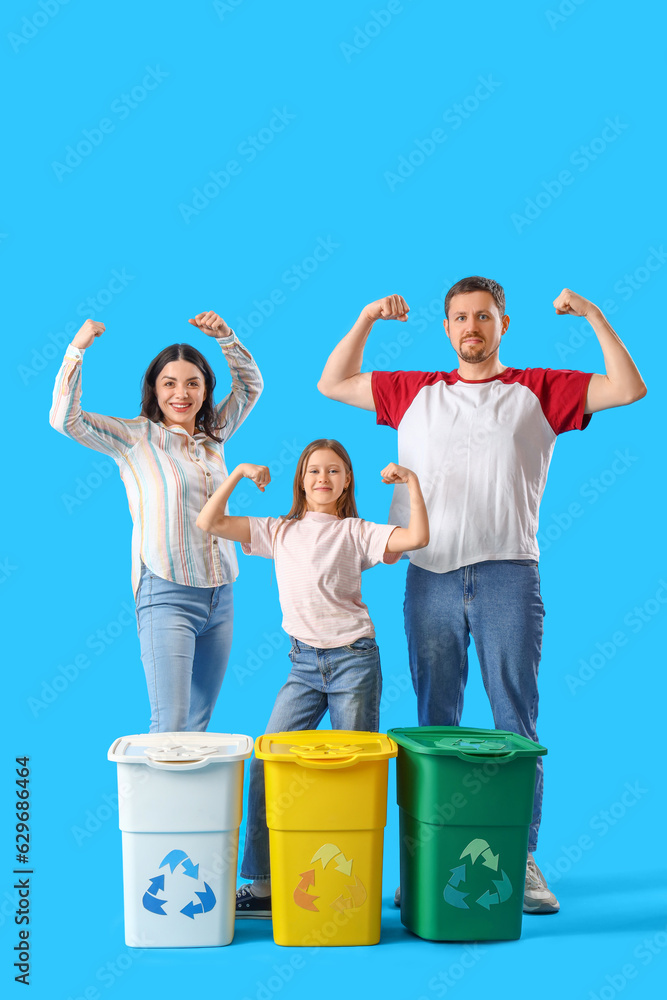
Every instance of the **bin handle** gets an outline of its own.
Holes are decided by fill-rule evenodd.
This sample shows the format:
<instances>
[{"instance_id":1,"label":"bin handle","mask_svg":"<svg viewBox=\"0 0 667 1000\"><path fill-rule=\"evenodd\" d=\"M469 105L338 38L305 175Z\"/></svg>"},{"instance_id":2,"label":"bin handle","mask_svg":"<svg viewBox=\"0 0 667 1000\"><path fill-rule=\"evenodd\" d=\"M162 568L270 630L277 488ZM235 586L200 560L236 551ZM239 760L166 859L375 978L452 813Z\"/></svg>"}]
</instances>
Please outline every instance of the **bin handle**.
<instances>
[{"instance_id":1,"label":"bin handle","mask_svg":"<svg viewBox=\"0 0 667 1000\"><path fill-rule=\"evenodd\" d=\"M167 761L153 760L146 756L144 762L154 769L179 771L186 770L199 769L210 763L210 758L206 758L189 761Z\"/></svg>"},{"instance_id":2,"label":"bin handle","mask_svg":"<svg viewBox=\"0 0 667 1000\"><path fill-rule=\"evenodd\" d=\"M188 770L201 768L219 754L219 748L212 744L203 743L194 745L179 744L145 747L144 752L145 760L149 765L158 769L177 770L187 769Z\"/></svg>"},{"instance_id":3,"label":"bin handle","mask_svg":"<svg viewBox=\"0 0 667 1000\"><path fill-rule=\"evenodd\" d=\"M295 762L301 766L312 769L340 769L349 767L356 763L359 755L353 755L352 757L346 758L339 758L336 760L318 759L306 759L297 757Z\"/></svg>"},{"instance_id":4,"label":"bin handle","mask_svg":"<svg viewBox=\"0 0 667 1000\"><path fill-rule=\"evenodd\" d=\"M506 762L515 758L520 751L514 750L507 752L493 754L473 753L467 753L460 749L455 752L462 759L478 763L491 761L501 759Z\"/></svg>"},{"instance_id":5,"label":"bin handle","mask_svg":"<svg viewBox=\"0 0 667 1000\"><path fill-rule=\"evenodd\" d=\"M290 751L296 758L295 762L301 766L313 769L339 769L351 766L357 761L360 755L358 752L361 748L357 746L340 747L330 744L318 744L320 745L296 746L290 747Z\"/></svg>"}]
</instances>

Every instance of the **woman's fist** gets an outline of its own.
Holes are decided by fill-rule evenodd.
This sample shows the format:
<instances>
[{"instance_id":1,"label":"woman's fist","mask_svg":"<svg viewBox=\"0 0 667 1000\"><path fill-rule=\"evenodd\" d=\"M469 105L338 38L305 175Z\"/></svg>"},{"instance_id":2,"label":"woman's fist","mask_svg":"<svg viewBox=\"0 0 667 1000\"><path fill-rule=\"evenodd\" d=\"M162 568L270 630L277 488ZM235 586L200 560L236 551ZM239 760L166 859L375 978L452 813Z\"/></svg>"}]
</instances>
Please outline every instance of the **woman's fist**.
<instances>
[{"instance_id":1,"label":"woman's fist","mask_svg":"<svg viewBox=\"0 0 667 1000\"><path fill-rule=\"evenodd\" d=\"M90 347L96 337L100 337L105 331L105 324L87 319L72 340L72 345L78 349L83 350Z\"/></svg>"},{"instance_id":2,"label":"woman's fist","mask_svg":"<svg viewBox=\"0 0 667 1000\"><path fill-rule=\"evenodd\" d=\"M212 311L198 313L194 318L189 319L189 323L195 326L207 335L213 337L226 337L230 335L232 331L221 316Z\"/></svg>"}]
</instances>

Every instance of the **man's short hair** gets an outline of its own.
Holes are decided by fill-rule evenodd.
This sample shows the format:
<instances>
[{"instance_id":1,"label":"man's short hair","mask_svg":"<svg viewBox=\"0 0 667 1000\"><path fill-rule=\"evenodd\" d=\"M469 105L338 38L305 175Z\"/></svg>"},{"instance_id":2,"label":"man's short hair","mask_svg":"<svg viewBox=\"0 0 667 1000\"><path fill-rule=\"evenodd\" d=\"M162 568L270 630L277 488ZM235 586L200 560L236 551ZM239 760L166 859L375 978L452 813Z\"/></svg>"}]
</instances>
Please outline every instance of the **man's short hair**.
<instances>
[{"instance_id":1,"label":"man's short hair","mask_svg":"<svg viewBox=\"0 0 667 1000\"><path fill-rule=\"evenodd\" d=\"M444 304L445 312L445 316L448 318L450 303L453 296L466 293L480 290L489 292L492 296L497 307L501 318L505 313L505 295L503 287L494 280L479 276L471 276L462 279L455 283L449 290L446 295Z\"/></svg>"}]
</instances>

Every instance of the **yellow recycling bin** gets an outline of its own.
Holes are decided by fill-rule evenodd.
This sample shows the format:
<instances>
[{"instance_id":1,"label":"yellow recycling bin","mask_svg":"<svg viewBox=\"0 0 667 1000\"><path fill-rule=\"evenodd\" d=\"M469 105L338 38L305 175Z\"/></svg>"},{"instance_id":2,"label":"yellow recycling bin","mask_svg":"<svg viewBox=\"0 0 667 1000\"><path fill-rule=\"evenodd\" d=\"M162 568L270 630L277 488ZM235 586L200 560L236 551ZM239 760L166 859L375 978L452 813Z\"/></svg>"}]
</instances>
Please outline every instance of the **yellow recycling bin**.
<instances>
[{"instance_id":1,"label":"yellow recycling bin","mask_svg":"<svg viewBox=\"0 0 667 1000\"><path fill-rule=\"evenodd\" d=\"M386 815L388 759L397 755L397 745L384 734L341 730L315 730L262 735L255 742L255 755L264 762L271 867L273 932L276 944L291 946L341 946L378 944L380 936L383 840Z\"/></svg>"}]
</instances>

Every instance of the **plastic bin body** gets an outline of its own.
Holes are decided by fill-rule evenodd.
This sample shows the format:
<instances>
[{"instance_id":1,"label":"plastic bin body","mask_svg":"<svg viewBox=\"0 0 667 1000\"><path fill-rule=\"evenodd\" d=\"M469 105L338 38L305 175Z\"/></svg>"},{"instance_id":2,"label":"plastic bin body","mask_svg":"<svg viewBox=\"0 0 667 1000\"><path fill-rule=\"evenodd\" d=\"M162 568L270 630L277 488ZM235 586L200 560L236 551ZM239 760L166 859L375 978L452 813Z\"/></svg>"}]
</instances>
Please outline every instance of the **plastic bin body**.
<instances>
[{"instance_id":1,"label":"plastic bin body","mask_svg":"<svg viewBox=\"0 0 667 1000\"><path fill-rule=\"evenodd\" d=\"M438 941L509 940L520 938L529 829L532 818L537 756L546 753L546 749L528 739L504 731L440 727L389 730L399 746L397 764L397 796L400 822L401 920L408 929L423 938Z\"/></svg>"},{"instance_id":2,"label":"plastic bin body","mask_svg":"<svg viewBox=\"0 0 667 1000\"><path fill-rule=\"evenodd\" d=\"M133 947L207 947L227 945L233 940L239 827L242 817L243 761L253 751L251 738L234 734L191 733L137 735L117 740L109 751L109 758L117 762L119 797L119 825L122 832L125 931L126 944Z\"/></svg>"},{"instance_id":3,"label":"plastic bin body","mask_svg":"<svg viewBox=\"0 0 667 1000\"><path fill-rule=\"evenodd\" d=\"M264 763L271 866L273 931L276 944L290 946L341 946L377 944L380 937L383 841L386 812L388 758L396 755L396 747L384 734L319 730L266 735L256 740L255 753Z\"/></svg>"}]
</instances>

